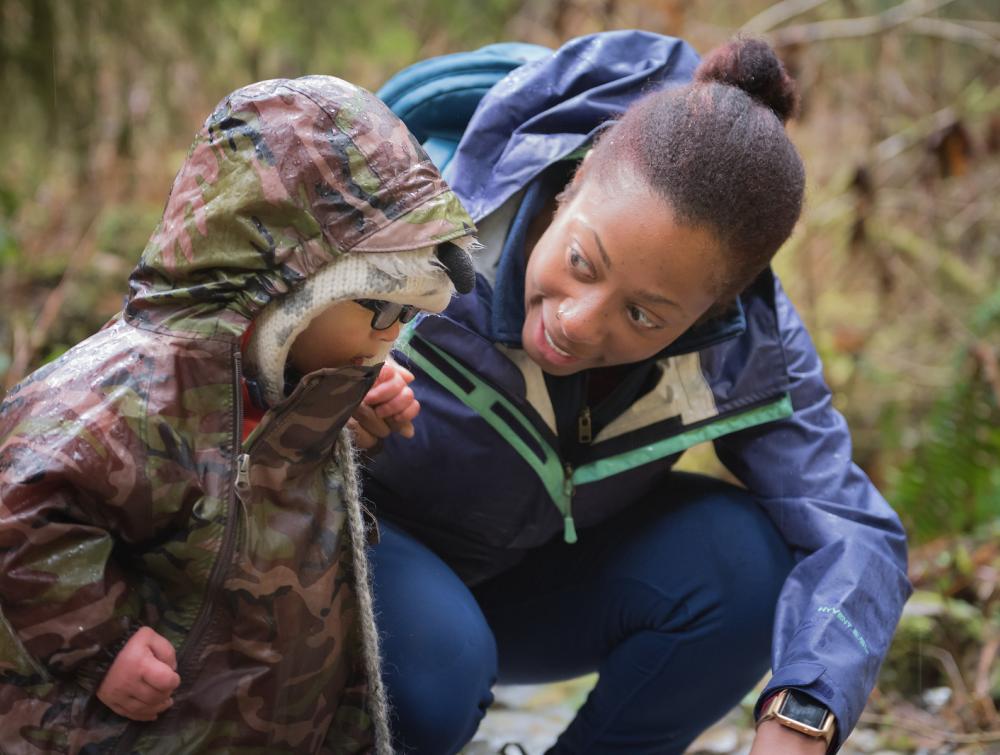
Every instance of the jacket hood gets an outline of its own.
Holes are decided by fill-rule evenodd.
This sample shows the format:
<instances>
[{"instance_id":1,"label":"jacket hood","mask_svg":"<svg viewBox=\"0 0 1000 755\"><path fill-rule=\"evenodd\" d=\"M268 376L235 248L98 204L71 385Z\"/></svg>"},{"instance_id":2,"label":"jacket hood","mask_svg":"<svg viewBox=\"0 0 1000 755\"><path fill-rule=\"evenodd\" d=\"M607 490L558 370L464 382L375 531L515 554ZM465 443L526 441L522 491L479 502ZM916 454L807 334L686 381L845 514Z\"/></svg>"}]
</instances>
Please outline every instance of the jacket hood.
<instances>
[{"instance_id":1,"label":"jacket hood","mask_svg":"<svg viewBox=\"0 0 1000 755\"><path fill-rule=\"evenodd\" d=\"M631 103L648 91L689 83L700 59L694 49L682 40L636 29L594 34L572 40L553 53L525 63L504 77L483 97L445 174L475 220L486 217L548 166L589 144L606 123L622 114Z\"/></svg>"},{"instance_id":2,"label":"jacket hood","mask_svg":"<svg viewBox=\"0 0 1000 755\"><path fill-rule=\"evenodd\" d=\"M408 252L450 241L461 244L472 241L473 221L426 154L399 119L370 92L331 76L310 76L292 80L278 79L255 83L227 95L202 126L174 183L161 221L132 274L124 318L141 327L195 336L232 338L240 335L257 312L339 257L351 253Z\"/></svg>"}]
</instances>

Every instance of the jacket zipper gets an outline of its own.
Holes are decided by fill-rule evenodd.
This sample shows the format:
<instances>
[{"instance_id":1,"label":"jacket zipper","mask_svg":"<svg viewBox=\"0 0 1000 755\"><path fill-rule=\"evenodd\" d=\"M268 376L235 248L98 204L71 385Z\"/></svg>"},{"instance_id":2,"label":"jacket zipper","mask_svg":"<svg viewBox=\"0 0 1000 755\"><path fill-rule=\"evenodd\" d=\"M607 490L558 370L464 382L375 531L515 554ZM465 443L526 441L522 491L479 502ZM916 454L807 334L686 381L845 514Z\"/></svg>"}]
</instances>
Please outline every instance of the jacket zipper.
<instances>
[{"instance_id":1,"label":"jacket zipper","mask_svg":"<svg viewBox=\"0 0 1000 755\"><path fill-rule=\"evenodd\" d=\"M578 429L578 442L581 444L590 444L592 441L592 422L590 408L585 405L579 414L577 423Z\"/></svg>"},{"instance_id":2,"label":"jacket zipper","mask_svg":"<svg viewBox=\"0 0 1000 755\"><path fill-rule=\"evenodd\" d=\"M237 453L234 483L236 497L244 507L249 504L249 496L252 490L250 479L251 475L251 453L270 432L279 418L288 414L298 406L300 399L296 399L280 410L280 414L274 414L273 410L269 410L265 417L258 426L257 436L246 449L242 449ZM242 437L243 411L242 401L239 401L237 409L237 425L240 429L240 437Z\"/></svg>"},{"instance_id":3,"label":"jacket zipper","mask_svg":"<svg viewBox=\"0 0 1000 755\"><path fill-rule=\"evenodd\" d=\"M572 513L572 503L575 492L575 484L573 481L573 467L568 463L564 463L564 481L563 485L564 505L563 509L564 541L568 544L572 544L577 542L577 536L574 519Z\"/></svg>"},{"instance_id":4,"label":"jacket zipper","mask_svg":"<svg viewBox=\"0 0 1000 755\"><path fill-rule=\"evenodd\" d=\"M235 485L236 494L244 504L251 489L250 480L250 454L243 452L237 456L237 461Z\"/></svg>"},{"instance_id":5,"label":"jacket zipper","mask_svg":"<svg viewBox=\"0 0 1000 755\"><path fill-rule=\"evenodd\" d=\"M228 570L232 556L240 536L236 502L236 489L234 485L231 491L226 520L226 528L224 538L206 590L205 604L195 624L192 628L178 660L178 673L183 681L185 676L197 655L196 650L202 650L204 637L210 624L212 603L219 586ZM234 355L233 386L235 398L236 418L233 433L233 449L240 449L244 409L240 382L242 374L242 356L238 349ZM237 453L237 477L238 475L238 459L245 454Z\"/></svg>"},{"instance_id":6,"label":"jacket zipper","mask_svg":"<svg viewBox=\"0 0 1000 755\"><path fill-rule=\"evenodd\" d=\"M183 685L198 650L202 648L202 641L210 623L213 598L227 570L239 536L238 527L239 519L236 514L237 487L240 479L241 467L245 468L247 484L249 480L249 456L239 452L241 440L244 409L240 382L242 373L242 355L238 349L233 356L233 387L235 400L236 420L233 431L233 448L237 450L235 461L235 476L237 484L231 488L223 542L209 578L205 593L205 600L198 618L192 627L177 659L177 672ZM132 746L140 734L139 724L133 722L129 724L114 748L114 753L126 753ZM172 709L168 709L157 721L161 722L169 715Z\"/></svg>"}]
</instances>

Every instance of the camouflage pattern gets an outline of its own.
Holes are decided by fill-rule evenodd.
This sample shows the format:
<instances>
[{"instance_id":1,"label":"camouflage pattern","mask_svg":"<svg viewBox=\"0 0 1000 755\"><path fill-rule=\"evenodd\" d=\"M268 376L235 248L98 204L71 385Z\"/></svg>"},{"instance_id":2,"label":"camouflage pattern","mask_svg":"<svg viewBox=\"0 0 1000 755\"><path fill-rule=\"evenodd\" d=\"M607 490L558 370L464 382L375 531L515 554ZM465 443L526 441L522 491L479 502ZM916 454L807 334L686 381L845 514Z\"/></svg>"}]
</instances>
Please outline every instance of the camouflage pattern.
<instances>
[{"instance_id":1,"label":"camouflage pattern","mask_svg":"<svg viewBox=\"0 0 1000 755\"><path fill-rule=\"evenodd\" d=\"M329 460L343 424L375 377L375 368L328 369L308 376L288 399L270 410L246 443L239 442L241 409L239 339L259 309L343 253L420 247L472 233L472 224L424 154L394 116L367 92L330 77L259 83L230 95L208 119L177 178L161 222L131 278L131 296L121 316L13 389L0 408L0 753L199 752L368 752L373 746L356 613L352 556L344 525L343 480ZM93 693L119 648L141 624L150 626L175 644L182 681L172 708L153 723L128 722L103 706ZM249 457L249 486L236 491L238 455Z\"/></svg>"},{"instance_id":2,"label":"camouflage pattern","mask_svg":"<svg viewBox=\"0 0 1000 755\"><path fill-rule=\"evenodd\" d=\"M131 279L132 295L125 314L162 330L201 336L243 332L247 319L273 298L343 253L411 250L473 234L473 222L417 141L382 102L365 90L332 77L312 76L293 80L271 80L245 87L226 98L206 121L176 179L162 219Z\"/></svg>"}]
</instances>

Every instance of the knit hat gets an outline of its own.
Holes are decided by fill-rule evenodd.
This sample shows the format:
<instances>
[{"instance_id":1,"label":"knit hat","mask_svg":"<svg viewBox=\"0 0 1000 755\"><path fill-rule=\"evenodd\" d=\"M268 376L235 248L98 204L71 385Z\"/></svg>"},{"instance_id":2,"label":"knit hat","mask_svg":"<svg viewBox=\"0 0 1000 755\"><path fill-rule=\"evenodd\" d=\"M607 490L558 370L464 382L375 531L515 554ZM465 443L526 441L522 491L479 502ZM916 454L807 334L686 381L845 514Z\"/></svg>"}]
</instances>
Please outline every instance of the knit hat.
<instances>
[{"instance_id":1,"label":"knit hat","mask_svg":"<svg viewBox=\"0 0 1000 755\"><path fill-rule=\"evenodd\" d=\"M302 287L268 305L258 317L246 350L248 372L254 376L264 398L271 406L284 399L285 365L289 351L297 336L304 331L312 320L336 302L359 299L374 299L414 306L430 312L441 312L448 304L452 295L454 278L462 274L449 272L439 260L436 246L415 251L378 254L345 254L307 280ZM383 353L374 355L371 365L383 361L392 345L386 342ZM476 244L472 236L459 241L468 249ZM459 247L462 254L467 256L466 249Z\"/></svg>"}]
</instances>

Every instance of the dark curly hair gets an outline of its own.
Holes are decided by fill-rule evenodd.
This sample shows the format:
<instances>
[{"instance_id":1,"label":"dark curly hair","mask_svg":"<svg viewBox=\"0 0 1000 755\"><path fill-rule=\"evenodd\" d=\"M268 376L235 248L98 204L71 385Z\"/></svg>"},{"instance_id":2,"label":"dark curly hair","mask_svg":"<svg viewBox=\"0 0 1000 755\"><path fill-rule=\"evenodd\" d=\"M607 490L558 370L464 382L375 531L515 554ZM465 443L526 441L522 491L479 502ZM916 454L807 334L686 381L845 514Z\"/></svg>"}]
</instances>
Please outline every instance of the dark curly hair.
<instances>
[{"instance_id":1,"label":"dark curly hair","mask_svg":"<svg viewBox=\"0 0 1000 755\"><path fill-rule=\"evenodd\" d=\"M593 172L605 179L626 171L643 179L653 192L666 199L679 222L709 229L719 241L726 258L725 269L716 271L715 280L720 304L738 295L765 267L791 232L801 212L805 180L802 162L783 125L796 112L798 101L795 85L769 45L756 39L738 39L718 48L704 58L689 85L657 91L636 102L599 138L583 175Z\"/></svg>"}]
</instances>

